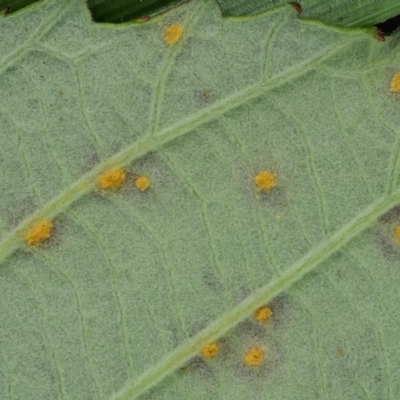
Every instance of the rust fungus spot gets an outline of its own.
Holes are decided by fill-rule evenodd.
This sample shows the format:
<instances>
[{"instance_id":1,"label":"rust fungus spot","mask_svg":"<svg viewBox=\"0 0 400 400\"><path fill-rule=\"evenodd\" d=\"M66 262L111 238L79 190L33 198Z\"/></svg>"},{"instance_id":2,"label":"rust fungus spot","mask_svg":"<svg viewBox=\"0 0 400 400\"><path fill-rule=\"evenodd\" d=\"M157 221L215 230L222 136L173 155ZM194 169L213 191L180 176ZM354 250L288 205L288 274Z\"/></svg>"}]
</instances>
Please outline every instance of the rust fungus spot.
<instances>
[{"instance_id":1,"label":"rust fungus spot","mask_svg":"<svg viewBox=\"0 0 400 400\"><path fill-rule=\"evenodd\" d=\"M115 190L120 188L125 185L126 177L126 171L122 168L114 170L110 171L109 171L102 174L99 178L99 185L102 189L109 190Z\"/></svg>"},{"instance_id":2,"label":"rust fungus spot","mask_svg":"<svg viewBox=\"0 0 400 400\"><path fill-rule=\"evenodd\" d=\"M400 245L400 225L396 226L396 227L394 231L394 237L397 244Z\"/></svg>"},{"instance_id":3,"label":"rust fungus spot","mask_svg":"<svg viewBox=\"0 0 400 400\"><path fill-rule=\"evenodd\" d=\"M164 37L165 41L168 45L173 45L177 43L181 38L183 34L183 28L181 24L174 24L166 28Z\"/></svg>"},{"instance_id":4,"label":"rust fungus spot","mask_svg":"<svg viewBox=\"0 0 400 400\"><path fill-rule=\"evenodd\" d=\"M391 92L400 93L400 72L399 72L395 74L391 82L390 89Z\"/></svg>"},{"instance_id":5,"label":"rust fungus spot","mask_svg":"<svg viewBox=\"0 0 400 400\"><path fill-rule=\"evenodd\" d=\"M51 221L45 220L32 226L30 230L26 233L25 239L29 246L36 246L40 244L51 237L51 231L53 227L53 225Z\"/></svg>"},{"instance_id":6,"label":"rust fungus spot","mask_svg":"<svg viewBox=\"0 0 400 400\"><path fill-rule=\"evenodd\" d=\"M251 349L246 353L244 360L245 364L249 366L254 367L258 366L263 362L265 355L265 350L259 347L256 347Z\"/></svg>"},{"instance_id":7,"label":"rust fungus spot","mask_svg":"<svg viewBox=\"0 0 400 400\"><path fill-rule=\"evenodd\" d=\"M255 178L255 183L257 187L259 190L268 191L277 186L277 176L273 173L270 171L261 171Z\"/></svg>"},{"instance_id":8,"label":"rust fungus spot","mask_svg":"<svg viewBox=\"0 0 400 400\"><path fill-rule=\"evenodd\" d=\"M271 308L268 306L263 306L256 310L256 311L254 315L256 320L260 322L265 323L271 320L272 315L273 317L273 312Z\"/></svg>"},{"instance_id":9,"label":"rust fungus spot","mask_svg":"<svg viewBox=\"0 0 400 400\"><path fill-rule=\"evenodd\" d=\"M200 351L205 358L210 359L214 358L219 352L219 346L215 343L211 343L207 345Z\"/></svg>"},{"instance_id":10,"label":"rust fungus spot","mask_svg":"<svg viewBox=\"0 0 400 400\"><path fill-rule=\"evenodd\" d=\"M135 181L135 187L141 191L146 191L150 186L150 181L148 177L144 176L139 176Z\"/></svg>"}]
</instances>

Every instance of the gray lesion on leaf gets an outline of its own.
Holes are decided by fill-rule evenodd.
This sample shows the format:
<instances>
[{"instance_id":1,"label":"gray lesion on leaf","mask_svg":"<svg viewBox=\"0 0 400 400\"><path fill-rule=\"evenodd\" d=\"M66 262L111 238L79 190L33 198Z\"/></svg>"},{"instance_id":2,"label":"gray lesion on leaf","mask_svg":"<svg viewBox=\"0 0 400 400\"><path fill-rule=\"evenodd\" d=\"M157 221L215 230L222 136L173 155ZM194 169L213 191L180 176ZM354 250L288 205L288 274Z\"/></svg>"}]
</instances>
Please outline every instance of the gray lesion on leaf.
<instances>
[{"instance_id":1,"label":"gray lesion on leaf","mask_svg":"<svg viewBox=\"0 0 400 400\"><path fill-rule=\"evenodd\" d=\"M391 262L396 262L400 261L400 243L397 244L396 241L395 232L396 226L400 226L400 206L396 206L380 217L379 222L380 222L377 228L374 232L374 239L377 247L380 252L384 258Z\"/></svg>"},{"instance_id":2,"label":"gray lesion on leaf","mask_svg":"<svg viewBox=\"0 0 400 400\"><path fill-rule=\"evenodd\" d=\"M233 355L231 362L234 374L238 379L250 383L258 391L263 392L265 388L265 385L271 384L276 372L282 368L284 361L284 350L278 338L271 334L265 332L264 337L261 339L247 335L240 335L240 344ZM244 358L247 352L253 348L262 348L265 352L265 357L259 366L255 366L245 365Z\"/></svg>"},{"instance_id":3,"label":"gray lesion on leaf","mask_svg":"<svg viewBox=\"0 0 400 400\"><path fill-rule=\"evenodd\" d=\"M35 210L37 206L35 198L33 197L31 193L20 193L14 198L15 204L11 200L9 205L3 203L1 208L6 210L13 209L12 213L9 212L5 213L6 217L6 224L10 230L14 229L25 219L32 215ZM18 207L14 207L17 203Z\"/></svg>"},{"instance_id":4,"label":"gray lesion on leaf","mask_svg":"<svg viewBox=\"0 0 400 400\"><path fill-rule=\"evenodd\" d=\"M400 223L400 205L394 207L380 217L380 221L387 224L389 223L392 224L398 222L396 223Z\"/></svg>"},{"instance_id":5,"label":"gray lesion on leaf","mask_svg":"<svg viewBox=\"0 0 400 400\"><path fill-rule=\"evenodd\" d=\"M94 152L86 158L82 164L82 174L87 172L91 170L97 166L101 163L101 159L99 153L95 152Z\"/></svg>"},{"instance_id":6,"label":"gray lesion on leaf","mask_svg":"<svg viewBox=\"0 0 400 400\"><path fill-rule=\"evenodd\" d=\"M215 101L215 94L213 90L209 88L207 89L195 90L194 93L194 98L196 102L197 102L199 106L203 107L207 106L211 104Z\"/></svg>"},{"instance_id":7,"label":"gray lesion on leaf","mask_svg":"<svg viewBox=\"0 0 400 400\"><path fill-rule=\"evenodd\" d=\"M215 291L222 291L223 289L223 285L218 275L214 272L210 262L210 266L206 268L207 270L203 275L203 281L206 286L210 288L210 290Z\"/></svg>"},{"instance_id":8,"label":"gray lesion on leaf","mask_svg":"<svg viewBox=\"0 0 400 400\"><path fill-rule=\"evenodd\" d=\"M208 380L213 379L217 379L213 370L213 367L210 362L206 360L201 356L197 355L190 360L186 365L179 370L179 374L186 374L191 373L197 376Z\"/></svg>"}]
</instances>

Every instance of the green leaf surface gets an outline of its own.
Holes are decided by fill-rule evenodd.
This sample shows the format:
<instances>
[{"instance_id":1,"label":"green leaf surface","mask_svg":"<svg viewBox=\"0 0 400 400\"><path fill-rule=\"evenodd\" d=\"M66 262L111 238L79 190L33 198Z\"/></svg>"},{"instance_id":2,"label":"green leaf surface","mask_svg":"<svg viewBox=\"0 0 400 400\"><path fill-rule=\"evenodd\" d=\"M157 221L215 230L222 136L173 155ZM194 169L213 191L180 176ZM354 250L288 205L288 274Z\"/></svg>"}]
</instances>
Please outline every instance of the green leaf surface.
<instances>
[{"instance_id":1,"label":"green leaf surface","mask_svg":"<svg viewBox=\"0 0 400 400\"><path fill-rule=\"evenodd\" d=\"M370 31L336 29L300 20L292 6L282 7L255 17L223 19L214 1L191 2L142 25L115 26L94 24L82 0L46 1L17 14L0 19L0 161L2 168L0 179L0 399L7 399L172 399L342 399L398 399L400 395L399 320L400 253L394 230L400 223L400 155L400 95L389 91L391 80L400 67L399 34L380 43ZM40 220L53 220L53 237L38 247L28 247L23 238L30 226ZM123 167L129 172L124 188L104 193L97 184L101 173ZM257 190L253 179L263 169L277 174L278 186L266 192ZM257 368L244 365L245 354L253 347L263 348L267 356ZM164 43L165 29L172 24L182 24L183 36L174 46ZM274 312L272 321L264 325L256 321L252 312L268 302ZM217 341L221 352L209 361L200 356L204 344ZM151 187L142 193L134 186L134 179L141 175L149 176Z\"/></svg>"}]
</instances>

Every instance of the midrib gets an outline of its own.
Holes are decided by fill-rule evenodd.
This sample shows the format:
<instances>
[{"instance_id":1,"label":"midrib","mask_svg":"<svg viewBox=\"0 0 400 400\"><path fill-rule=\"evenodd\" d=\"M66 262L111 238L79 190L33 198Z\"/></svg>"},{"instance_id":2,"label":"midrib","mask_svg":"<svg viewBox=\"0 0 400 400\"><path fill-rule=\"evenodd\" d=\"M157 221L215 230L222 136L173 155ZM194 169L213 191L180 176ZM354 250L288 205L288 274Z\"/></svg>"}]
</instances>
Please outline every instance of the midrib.
<instances>
[{"instance_id":1,"label":"midrib","mask_svg":"<svg viewBox=\"0 0 400 400\"><path fill-rule=\"evenodd\" d=\"M289 268L283 275L267 284L249 296L236 307L212 323L197 335L185 342L170 353L152 368L133 381L129 382L120 392L113 396L110 400L132 400L144 393L186 362L201 351L206 344L214 341L231 329L262 305L267 303L301 279L304 275L313 270L331 255L363 231L370 227L375 220L400 202L400 189L389 195L385 196L364 210L349 223L343 227Z\"/></svg>"},{"instance_id":2,"label":"midrib","mask_svg":"<svg viewBox=\"0 0 400 400\"><path fill-rule=\"evenodd\" d=\"M319 63L344 47L349 45L352 41L358 39L357 35L353 40L347 40L329 47L315 54L313 58L303 62L268 80L254 84L223 99L195 114L169 127L163 129L150 136L138 140L123 150L101 163L68 187L56 197L23 221L12 231L6 236L0 244L0 264L19 247L23 245L22 234L26 232L30 225L36 221L46 219L51 219L67 209L71 204L96 187L98 176L104 171L125 166L138 158L187 133L204 125L208 122L259 96L288 82L297 79L310 71Z\"/></svg>"}]
</instances>

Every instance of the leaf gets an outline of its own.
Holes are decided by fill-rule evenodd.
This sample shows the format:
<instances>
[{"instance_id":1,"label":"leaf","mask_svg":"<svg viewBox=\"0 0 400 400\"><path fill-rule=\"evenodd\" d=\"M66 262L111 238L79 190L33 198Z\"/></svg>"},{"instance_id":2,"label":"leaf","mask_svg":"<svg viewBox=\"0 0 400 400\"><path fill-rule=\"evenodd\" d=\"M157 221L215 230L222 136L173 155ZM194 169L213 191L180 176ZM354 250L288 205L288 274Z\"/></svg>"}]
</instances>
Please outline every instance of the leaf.
<instances>
[{"instance_id":1,"label":"leaf","mask_svg":"<svg viewBox=\"0 0 400 400\"><path fill-rule=\"evenodd\" d=\"M0 399L121 399L243 399L396 399L400 395L398 354L400 257L396 236L399 221L399 94L388 90L399 65L399 35L380 43L369 31L335 29L299 20L293 7L283 7L255 17L224 19L213 1L192 2L143 25L116 26L94 24L81 0L48 1L0 20L0 132L1 136L0 269ZM253 312L267 302L273 311L272 321L263 324L255 320ZM263 170L277 186L265 191L257 190L254 179ZM214 358L205 359L200 352L211 341L220 349ZM139 175L148 177L151 186L141 191L134 184ZM253 365L260 354L266 355L259 366L247 366L244 360L251 348ZM171 25L179 28L165 42L166 31Z\"/></svg>"},{"instance_id":2,"label":"leaf","mask_svg":"<svg viewBox=\"0 0 400 400\"><path fill-rule=\"evenodd\" d=\"M368 0L349 2L345 0L337 0L333 2L329 0L304 0L300 2L303 11L302 17L320 20L331 24L343 26L371 26L393 17L400 13L400 3L396 0L386 0L382 1ZM104 22L120 23L135 19L146 18L164 12L170 8L188 0L87 0L88 6L95 21ZM229 16L249 15L261 12L277 6L291 3L287 0L217 0L224 15ZM38 1L39 0L0 0L0 11L6 14L20 9Z\"/></svg>"},{"instance_id":3,"label":"leaf","mask_svg":"<svg viewBox=\"0 0 400 400\"><path fill-rule=\"evenodd\" d=\"M301 6L303 18L315 19L330 24L349 27L354 26L371 26L386 20L400 14L400 3L396 0L386 0L377 2L373 0L350 1L344 0L302 0L297 2ZM250 1L244 0L218 0L223 14L229 16L235 16L253 14L267 10L274 7L290 3L288 0L254 0Z\"/></svg>"},{"instance_id":4,"label":"leaf","mask_svg":"<svg viewBox=\"0 0 400 400\"><path fill-rule=\"evenodd\" d=\"M149 15L156 15L167 10L172 7L186 0L88 0L87 3L93 19L100 22L112 22L117 23L126 22L133 19L139 19L144 17L144 21ZM40 0L0 0L0 12L4 14L12 13L39 1Z\"/></svg>"},{"instance_id":5,"label":"leaf","mask_svg":"<svg viewBox=\"0 0 400 400\"><path fill-rule=\"evenodd\" d=\"M169 9L186 1L184 0L117 0L88 0L88 6L91 11L93 19L98 22L110 22L117 23L126 22L130 20L143 18L143 21L160 13L165 12Z\"/></svg>"}]
</instances>

